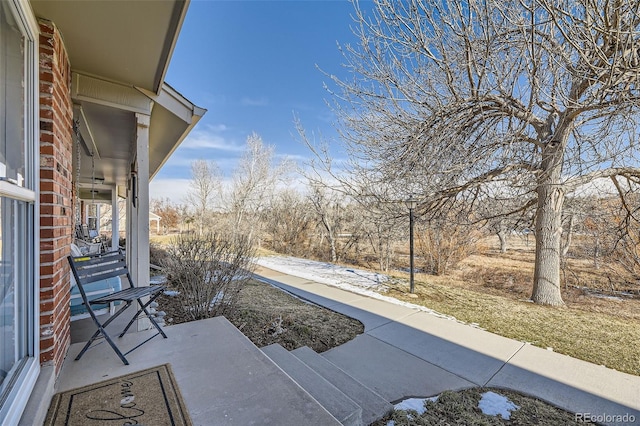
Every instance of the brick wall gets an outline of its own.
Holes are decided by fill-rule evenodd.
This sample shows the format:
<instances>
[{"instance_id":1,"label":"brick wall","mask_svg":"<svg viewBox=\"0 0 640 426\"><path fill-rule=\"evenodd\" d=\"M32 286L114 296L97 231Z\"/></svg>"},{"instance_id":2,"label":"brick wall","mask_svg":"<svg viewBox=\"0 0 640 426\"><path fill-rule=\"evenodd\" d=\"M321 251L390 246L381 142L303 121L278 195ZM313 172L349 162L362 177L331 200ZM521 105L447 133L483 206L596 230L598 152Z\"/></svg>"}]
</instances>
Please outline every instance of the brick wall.
<instances>
[{"instance_id":1,"label":"brick wall","mask_svg":"<svg viewBox=\"0 0 640 426\"><path fill-rule=\"evenodd\" d=\"M57 372L61 366L70 342L69 293L69 269L66 257L69 253L72 240L72 183L73 113L70 89L71 75L69 60L60 33L51 21L40 20L40 180L40 362L44 365L54 365Z\"/></svg>"}]
</instances>

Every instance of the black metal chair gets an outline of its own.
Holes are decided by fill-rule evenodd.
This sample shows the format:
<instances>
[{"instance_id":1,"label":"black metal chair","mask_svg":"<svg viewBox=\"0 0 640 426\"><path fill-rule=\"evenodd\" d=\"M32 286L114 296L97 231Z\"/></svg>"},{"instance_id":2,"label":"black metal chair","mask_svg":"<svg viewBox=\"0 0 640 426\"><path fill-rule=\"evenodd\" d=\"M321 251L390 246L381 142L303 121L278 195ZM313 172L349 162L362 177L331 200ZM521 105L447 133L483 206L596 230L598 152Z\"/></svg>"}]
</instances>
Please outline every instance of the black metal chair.
<instances>
[{"instance_id":1,"label":"black metal chair","mask_svg":"<svg viewBox=\"0 0 640 426\"><path fill-rule=\"evenodd\" d=\"M74 360L79 360L97 338L102 335L125 365L129 364L125 356L158 335L167 336L146 308L163 292L164 286L158 285L139 287L135 287L127 267L124 253L119 250L111 252L92 255L75 257L69 256L68 260L84 303L98 329L77 356ZM123 336L140 315L144 313L158 332L124 354L118 348L104 329L137 300L139 309L118 337ZM122 277L126 275L129 287L98 298L89 299L83 286L90 283L114 277ZM124 303L117 312L102 323L91 306L98 305L105 305L114 302ZM145 304L141 299L149 296L149 300Z\"/></svg>"}]
</instances>

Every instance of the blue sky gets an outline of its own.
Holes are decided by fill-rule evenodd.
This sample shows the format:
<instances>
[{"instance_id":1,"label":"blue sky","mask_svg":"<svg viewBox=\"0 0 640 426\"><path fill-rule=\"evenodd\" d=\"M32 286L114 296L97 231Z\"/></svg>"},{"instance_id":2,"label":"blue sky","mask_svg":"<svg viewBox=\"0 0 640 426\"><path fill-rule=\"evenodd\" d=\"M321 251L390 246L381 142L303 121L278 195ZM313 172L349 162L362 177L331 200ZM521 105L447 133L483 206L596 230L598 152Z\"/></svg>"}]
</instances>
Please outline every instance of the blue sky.
<instances>
[{"instance_id":1,"label":"blue sky","mask_svg":"<svg viewBox=\"0 0 640 426\"><path fill-rule=\"evenodd\" d=\"M331 97L323 87L323 82L330 84L329 79L316 66L331 74L344 75L343 58L336 45L356 42L351 30L353 6L346 0L320 1L236 1L192 0L178 40L166 78L167 82L195 104L208 110L203 118L151 183L151 198L169 197L179 203L189 180L191 161L198 159L211 159L216 161L224 173L229 176L243 150L247 136L254 132L261 136L265 144L274 145L278 156L286 156L299 160L309 156L307 148L298 141L293 122L294 112L308 131L321 132L327 139L335 136L332 113L326 103Z\"/></svg>"}]
</instances>

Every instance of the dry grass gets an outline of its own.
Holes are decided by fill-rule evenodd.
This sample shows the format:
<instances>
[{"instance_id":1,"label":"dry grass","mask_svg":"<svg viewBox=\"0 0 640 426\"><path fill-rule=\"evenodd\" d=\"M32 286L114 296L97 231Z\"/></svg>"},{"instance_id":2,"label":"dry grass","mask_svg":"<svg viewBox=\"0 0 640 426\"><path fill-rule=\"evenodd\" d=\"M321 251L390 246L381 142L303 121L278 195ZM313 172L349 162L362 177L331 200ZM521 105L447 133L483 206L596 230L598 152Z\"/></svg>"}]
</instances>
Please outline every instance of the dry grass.
<instances>
[{"instance_id":1,"label":"dry grass","mask_svg":"<svg viewBox=\"0 0 640 426\"><path fill-rule=\"evenodd\" d=\"M491 332L541 347L631 374L640 375L640 312L640 299L617 300L597 297L583 288L611 290L629 289L630 283L604 265L598 270L590 259L568 259L564 276L566 285L563 289L565 308L551 308L533 304L528 301L531 294L535 242L514 239L508 252L501 255L497 249L497 240L487 239L480 253L468 257L446 276L416 274L416 291L418 299L408 297L407 274L395 273L399 279L389 291L389 295L408 302L420 304L468 323L474 323ZM244 315L251 316L251 307L245 307ZM296 316L284 312L283 320ZM269 318L263 318L263 323L268 323Z\"/></svg>"},{"instance_id":2,"label":"dry grass","mask_svg":"<svg viewBox=\"0 0 640 426\"><path fill-rule=\"evenodd\" d=\"M233 310L224 315L233 324L259 348L276 342L290 351L302 346L308 346L320 353L349 341L364 331L363 325L358 321L322 307L302 301L279 289L255 280L250 280L239 293L237 302ZM189 321L182 309L175 305L177 298L162 295L159 299L160 308L167 313L165 319L170 325Z\"/></svg>"},{"instance_id":3,"label":"dry grass","mask_svg":"<svg viewBox=\"0 0 640 426\"><path fill-rule=\"evenodd\" d=\"M637 344L640 340L640 299L615 300L596 297L588 292L570 287L564 289L563 296L567 307L553 308L536 305L529 301L533 271L533 248L526 249L521 247L502 255L494 251L469 257L450 276L440 277L418 274L416 278L416 299L407 297L408 289L403 280L389 291L389 295L414 303L420 304L468 323L474 323L491 332L507 337L528 342L543 348L552 348L554 351L631 374L640 375L640 348ZM576 261L574 267L577 272L598 281L598 271L590 269Z\"/></svg>"},{"instance_id":4,"label":"dry grass","mask_svg":"<svg viewBox=\"0 0 640 426\"><path fill-rule=\"evenodd\" d=\"M149 238L150 239L150 243L155 244L162 246L168 245L173 239L180 235L181 234L173 234L155 235L151 234Z\"/></svg>"},{"instance_id":5,"label":"dry grass","mask_svg":"<svg viewBox=\"0 0 640 426\"><path fill-rule=\"evenodd\" d=\"M385 418L376 422L371 426L386 426L391 419L396 426L449 425L484 425L488 426L517 425L563 425L576 424L573 414L564 411L542 401L509 391L492 389L473 388L457 392L446 391L439 395L437 401L426 401L426 411L420 415L415 412L408 412L401 410L395 411ZM503 419L502 417L483 414L477 405L485 391L491 391L506 397L520 408L511 412L510 420Z\"/></svg>"}]
</instances>

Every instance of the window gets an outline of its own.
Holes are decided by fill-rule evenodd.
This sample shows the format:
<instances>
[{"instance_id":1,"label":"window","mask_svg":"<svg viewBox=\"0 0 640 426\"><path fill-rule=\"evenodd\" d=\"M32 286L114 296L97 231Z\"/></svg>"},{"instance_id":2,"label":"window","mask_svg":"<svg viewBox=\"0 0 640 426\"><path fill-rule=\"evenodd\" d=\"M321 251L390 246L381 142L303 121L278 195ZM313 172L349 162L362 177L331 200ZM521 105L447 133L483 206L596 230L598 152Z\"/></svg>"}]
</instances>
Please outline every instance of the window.
<instances>
[{"instance_id":1,"label":"window","mask_svg":"<svg viewBox=\"0 0 640 426\"><path fill-rule=\"evenodd\" d=\"M38 148L37 135L37 51L38 29L27 2L23 0L0 1L0 418L7 419L9 424L17 423L33 388L39 372L37 322L37 267L36 254L38 238L35 233L37 222L37 172L36 153Z\"/></svg>"},{"instance_id":2,"label":"window","mask_svg":"<svg viewBox=\"0 0 640 426\"><path fill-rule=\"evenodd\" d=\"M25 161L24 148L25 89L24 85L25 81L25 39L16 22L9 10L8 3L2 2L0 9L0 111L4 111L0 119L0 179L6 179L20 186L23 185Z\"/></svg>"},{"instance_id":3,"label":"window","mask_svg":"<svg viewBox=\"0 0 640 426\"><path fill-rule=\"evenodd\" d=\"M31 220L32 212L29 203L5 197L0 197L0 240L2 244L0 252L0 394L7 390L10 379L21 366L21 360L29 356L28 333L24 333L29 327L31 313L28 298L28 286L23 284L31 279L31 272L27 267L25 260L33 256L28 251L29 226L26 225Z\"/></svg>"}]
</instances>

